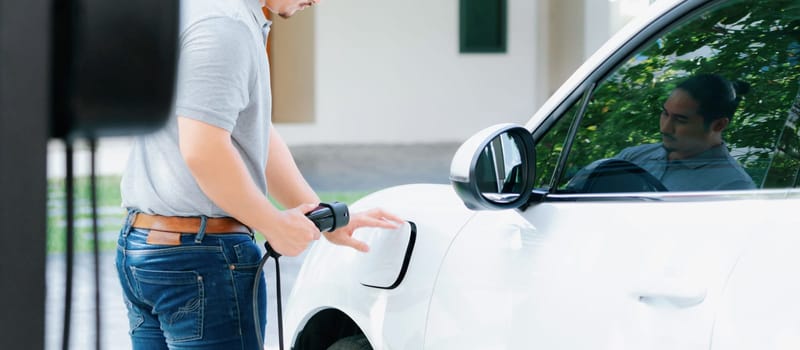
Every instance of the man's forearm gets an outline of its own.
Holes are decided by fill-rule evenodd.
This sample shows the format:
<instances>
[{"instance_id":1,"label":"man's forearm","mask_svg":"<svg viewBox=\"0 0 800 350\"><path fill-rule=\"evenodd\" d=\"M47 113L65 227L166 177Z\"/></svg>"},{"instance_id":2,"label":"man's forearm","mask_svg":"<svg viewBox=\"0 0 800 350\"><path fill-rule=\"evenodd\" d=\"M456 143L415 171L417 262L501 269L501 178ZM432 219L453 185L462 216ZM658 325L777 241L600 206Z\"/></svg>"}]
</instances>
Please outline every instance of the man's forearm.
<instances>
[{"instance_id":1,"label":"man's forearm","mask_svg":"<svg viewBox=\"0 0 800 350\"><path fill-rule=\"evenodd\" d=\"M200 188L214 203L236 219L258 231L270 242L273 248L283 255L294 256L302 252L312 240L319 238L320 234L315 225L303 214L314 209L318 202L314 201L283 210L279 210L273 206L252 179L239 152L234 146L227 131L190 118L179 117L178 122L180 149L181 154Z\"/></svg>"},{"instance_id":2,"label":"man's forearm","mask_svg":"<svg viewBox=\"0 0 800 350\"><path fill-rule=\"evenodd\" d=\"M210 134L195 129L210 127L197 124L193 121L180 120L179 125L181 132L185 136L180 138L181 153L193 176L204 193L219 207L243 223L257 229L268 227L270 222L278 211L259 190L247 171L243 161L227 135L222 129L218 134L214 132ZM185 137L186 133L198 136L202 133L203 137Z\"/></svg>"}]
</instances>

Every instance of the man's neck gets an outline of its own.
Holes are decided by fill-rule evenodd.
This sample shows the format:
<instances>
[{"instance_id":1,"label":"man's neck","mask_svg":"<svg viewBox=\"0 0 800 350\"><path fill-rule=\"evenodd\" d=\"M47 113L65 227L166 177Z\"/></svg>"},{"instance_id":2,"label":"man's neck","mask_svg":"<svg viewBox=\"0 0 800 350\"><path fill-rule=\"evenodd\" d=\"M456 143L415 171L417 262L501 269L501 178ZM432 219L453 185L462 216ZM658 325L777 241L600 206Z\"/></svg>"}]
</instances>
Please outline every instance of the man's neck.
<instances>
[{"instance_id":1,"label":"man's neck","mask_svg":"<svg viewBox=\"0 0 800 350\"><path fill-rule=\"evenodd\" d=\"M709 150L713 148L718 147L723 143L721 141L720 143L712 145L709 147L699 150L695 150L691 152L679 152L675 151L667 150L668 154L667 157L669 161L678 160L682 160L692 158Z\"/></svg>"}]
</instances>

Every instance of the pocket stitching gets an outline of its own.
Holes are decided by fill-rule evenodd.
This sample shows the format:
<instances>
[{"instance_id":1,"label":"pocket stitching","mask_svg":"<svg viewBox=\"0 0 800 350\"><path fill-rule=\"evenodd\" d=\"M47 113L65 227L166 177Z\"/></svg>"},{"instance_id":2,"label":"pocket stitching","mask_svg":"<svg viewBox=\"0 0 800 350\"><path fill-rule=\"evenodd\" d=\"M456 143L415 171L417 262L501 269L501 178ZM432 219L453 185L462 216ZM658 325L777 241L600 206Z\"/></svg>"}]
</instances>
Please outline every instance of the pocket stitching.
<instances>
[{"instance_id":1,"label":"pocket stitching","mask_svg":"<svg viewBox=\"0 0 800 350\"><path fill-rule=\"evenodd\" d=\"M131 269L137 288L142 300L153 308L155 308L155 303L147 299L142 290L141 283L146 283L164 286L187 286L195 283L197 287L197 297L190 300L187 304L179 307L177 311L170 313L169 325L173 325L177 315L183 315L196 309L197 320L195 322L195 330L193 334L182 337L166 338L173 342L181 342L192 341L202 339L203 335L204 313L204 289L202 276L197 271L163 271L140 269L132 266ZM173 275L180 274L186 274L190 273L194 276L193 281L187 278L179 279L165 278L157 275ZM167 337L168 332L164 331L164 336ZM191 303L192 307L187 308ZM163 283L165 282L174 282L172 283ZM150 277L146 276L151 273Z\"/></svg>"}]
</instances>

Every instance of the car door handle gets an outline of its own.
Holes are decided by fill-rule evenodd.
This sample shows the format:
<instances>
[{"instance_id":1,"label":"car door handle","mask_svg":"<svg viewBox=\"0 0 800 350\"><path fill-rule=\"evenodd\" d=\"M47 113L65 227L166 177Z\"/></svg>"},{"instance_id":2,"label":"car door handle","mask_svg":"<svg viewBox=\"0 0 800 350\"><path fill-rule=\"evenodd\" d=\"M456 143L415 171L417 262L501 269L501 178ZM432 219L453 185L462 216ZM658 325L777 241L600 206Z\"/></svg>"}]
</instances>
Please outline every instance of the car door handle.
<instances>
[{"instance_id":1,"label":"car door handle","mask_svg":"<svg viewBox=\"0 0 800 350\"><path fill-rule=\"evenodd\" d=\"M705 289L701 290L689 291L645 291L635 294L639 302L652 306L663 307L688 308L698 305L704 301L707 293Z\"/></svg>"}]
</instances>

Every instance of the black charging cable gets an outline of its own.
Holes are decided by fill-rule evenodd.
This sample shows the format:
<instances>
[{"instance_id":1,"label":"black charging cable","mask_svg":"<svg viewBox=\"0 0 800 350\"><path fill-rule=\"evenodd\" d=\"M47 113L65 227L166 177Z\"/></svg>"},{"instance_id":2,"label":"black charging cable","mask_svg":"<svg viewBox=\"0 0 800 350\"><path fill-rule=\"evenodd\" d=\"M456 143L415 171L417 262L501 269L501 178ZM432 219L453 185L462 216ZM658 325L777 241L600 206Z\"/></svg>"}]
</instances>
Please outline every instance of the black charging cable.
<instances>
[{"instance_id":1,"label":"black charging cable","mask_svg":"<svg viewBox=\"0 0 800 350\"><path fill-rule=\"evenodd\" d=\"M264 242L266 253L259 263L253 288L253 309L257 340L260 348L264 348L264 344L260 322L260 316L258 312L258 293L263 266L270 257L274 258L275 263L278 330L279 346L280 350L284 350L282 315L282 304L279 261L281 255L270 246L269 242ZM331 203L322 203L316 208L305 215L307 216L321 232L332 232L339 228L346 226L349 222L349 212L346 204L339 202L333 202Z\"/></svg>"}]
</instances>

